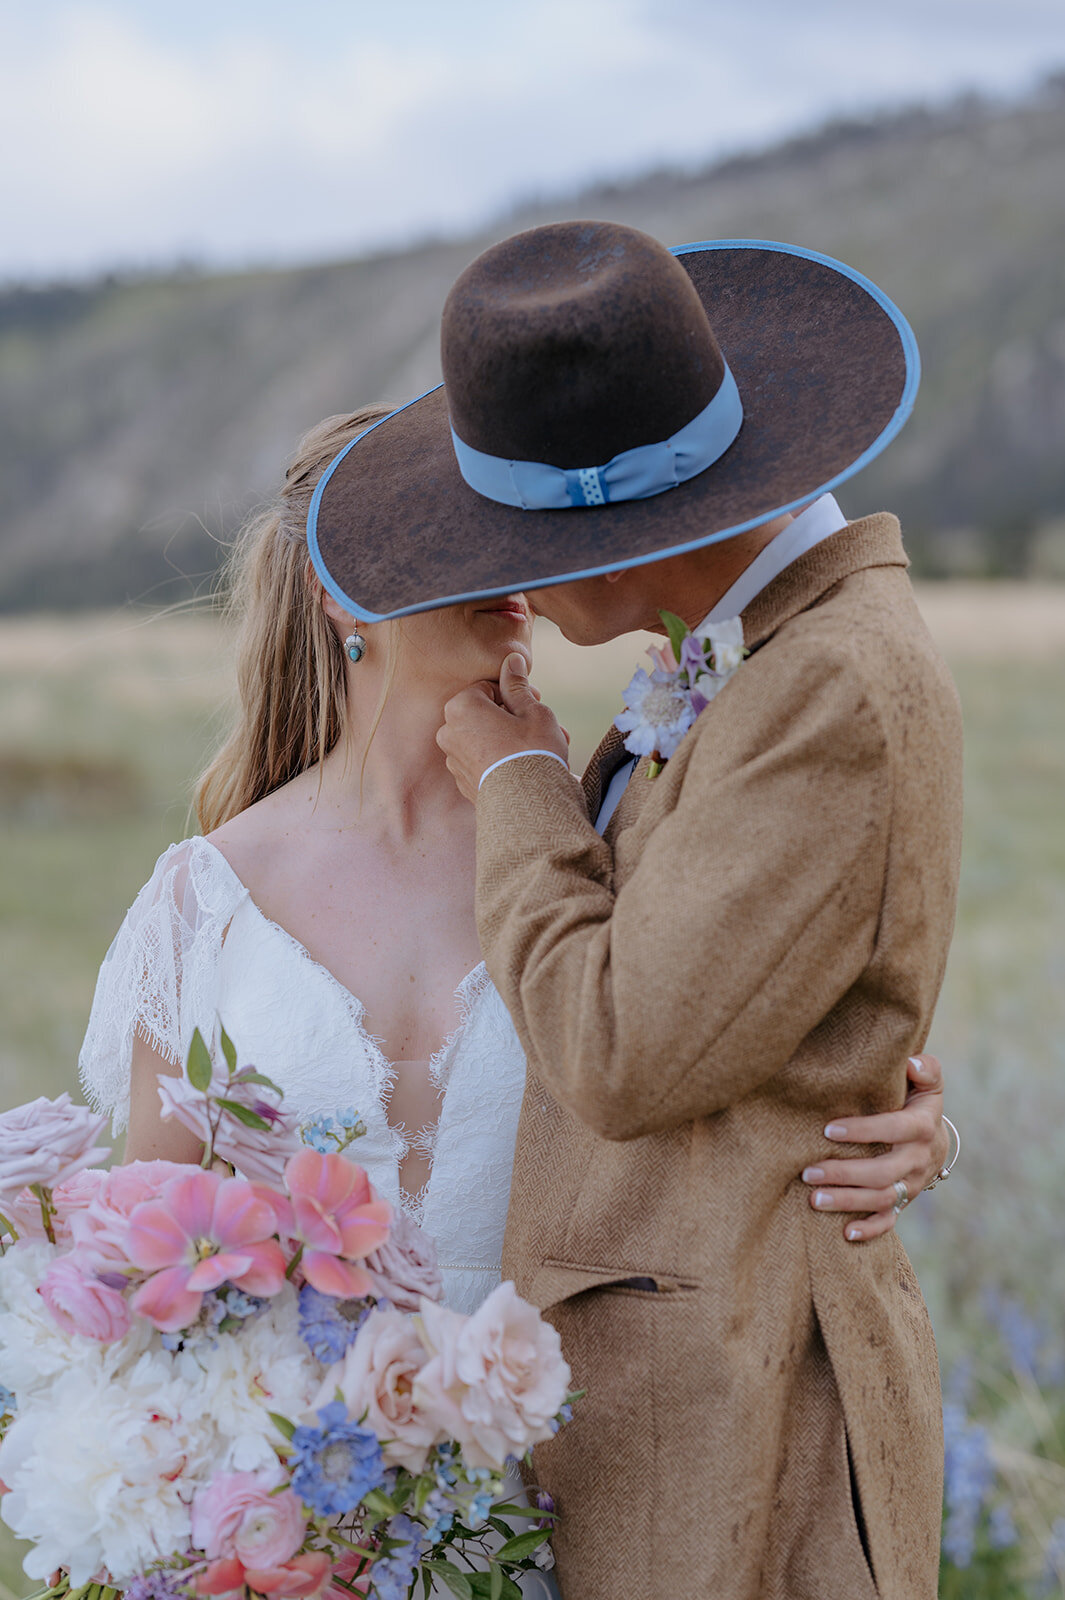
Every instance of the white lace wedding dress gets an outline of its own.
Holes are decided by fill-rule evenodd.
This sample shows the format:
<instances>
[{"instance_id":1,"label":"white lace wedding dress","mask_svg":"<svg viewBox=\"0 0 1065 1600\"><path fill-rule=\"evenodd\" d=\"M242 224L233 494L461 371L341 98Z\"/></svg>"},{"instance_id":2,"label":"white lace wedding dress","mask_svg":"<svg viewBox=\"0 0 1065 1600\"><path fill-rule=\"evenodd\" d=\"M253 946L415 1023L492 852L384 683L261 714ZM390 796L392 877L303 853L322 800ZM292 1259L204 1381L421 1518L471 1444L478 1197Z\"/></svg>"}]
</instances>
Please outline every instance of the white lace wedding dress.
<instances>
[{"instance_id":1,"label":"white lace wedding dress","mask_svg":"<svg viewBox=\"0 0 1065 1600\"><path fill-rule=\"evenodd\" d=\"M90 1102L112 1115L116 1133L127 1124L133 1038L138 1027L162 1055L183 1062L195 1026L210 1040L219 1018L239 1049L241 1064L254 1064L284 1088L286 1106L306 1121L354 1107L368 1130L351 1151L384 1199L416 1218L437 1245L448 1306L469 1313L498 1283L517 1125L525 1077L525 1059L508 1014L482 963L463 979L456 993L456 1026L431 1059L431 1072L441 1091L439 1119L425 1147L432 1161L427 1183L413 1198L400 1189L400 1162L419 1135L392 1127L386 1114L394 1069L364 1026L364 1006L294 938L260 911L220 851L201 837L168 848L129 911L102 965L79 1065L83 1087ZM536 1600L559 1594L552 1580L530 1572L521 1591Z\"/></svg>"}]
</instances>

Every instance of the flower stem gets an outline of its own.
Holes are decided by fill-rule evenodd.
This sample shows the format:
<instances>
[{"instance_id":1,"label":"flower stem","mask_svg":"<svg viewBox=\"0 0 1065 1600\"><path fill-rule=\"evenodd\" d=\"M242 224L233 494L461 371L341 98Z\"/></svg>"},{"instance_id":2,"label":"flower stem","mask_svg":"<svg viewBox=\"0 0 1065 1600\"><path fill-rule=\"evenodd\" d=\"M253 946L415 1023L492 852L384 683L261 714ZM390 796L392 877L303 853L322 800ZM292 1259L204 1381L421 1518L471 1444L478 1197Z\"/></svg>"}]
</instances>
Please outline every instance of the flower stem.
<instances>
[{"instance_id":1,"label":"flower stem","mask_svg":"<svg viewBox=\"0 0 1065 1600\"><path fill-rule=\"evenodd\" d=\"M285 1275L287 1279L291 1280L302 1257L304 1250L304 1244L301 1242L287 1266Z\"/></svg>"},{"instance_id":2,"label":"flower stem","mask_svg":"<svg viewBox=\"0 0 1065 1600\"><path fill-rule=\"evenodd\" d=\"M57 1213L52 1202L51 1190L44 1184L34 1184L29 1187L36 1197L40 1206L42 1221L47 1238L53 1245L57 1242L53 1224L53 1219Z\"/></svg>"}]
</instances>

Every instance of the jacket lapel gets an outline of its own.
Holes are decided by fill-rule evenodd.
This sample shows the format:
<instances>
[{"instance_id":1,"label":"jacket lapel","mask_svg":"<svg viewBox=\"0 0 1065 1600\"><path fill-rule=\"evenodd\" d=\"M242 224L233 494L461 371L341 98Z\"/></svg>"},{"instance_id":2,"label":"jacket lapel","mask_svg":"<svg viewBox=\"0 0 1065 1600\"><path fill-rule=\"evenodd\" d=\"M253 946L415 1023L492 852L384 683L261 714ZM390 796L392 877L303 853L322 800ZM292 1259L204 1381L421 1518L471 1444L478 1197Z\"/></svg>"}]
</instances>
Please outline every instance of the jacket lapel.
<instances>
[{"instance_id":1,"label":"jacket lapel","mask_svg":"<svg viewBox=\"0 0 1065 1600\"><path fill-rule=\"evenodd\" d=\"M606 789L615 770L627 756L623 743L624 735L612 724L590 759L581 781L590 818L594 824L598 815Z\"/></svg>"},{"instance_id":2,"label":"jacket lapel","mask_svg":"<svg viewBox=\"0 0 1065 1600\"><path fill-rule=\"evenodd\" d=\"M811 606L825 593L852 573L873 566L909 566L902 544L899 520L891 514L879 513L852 523L821 541L790 564L753 599L742 614L745 646L753 651L763 644L789 620Z\"/></svg>"}]
</instances>

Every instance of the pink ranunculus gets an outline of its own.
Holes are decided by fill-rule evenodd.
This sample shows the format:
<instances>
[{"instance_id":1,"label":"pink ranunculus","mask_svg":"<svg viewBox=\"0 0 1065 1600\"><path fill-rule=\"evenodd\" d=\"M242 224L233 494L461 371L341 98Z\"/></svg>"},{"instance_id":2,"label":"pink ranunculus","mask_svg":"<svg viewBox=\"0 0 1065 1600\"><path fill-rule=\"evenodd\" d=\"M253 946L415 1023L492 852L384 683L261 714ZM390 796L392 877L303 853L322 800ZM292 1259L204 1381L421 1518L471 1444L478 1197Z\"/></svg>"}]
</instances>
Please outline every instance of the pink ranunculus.
<instances>
[{"instance_id":1,"label":"pink ranunculus","mask_svg":"<svg viewBox=\"0 0 1065 1600\"><path fill-rule=\"evenodd\" d=\"M381 1440L383 1454L390 1465L403 1466L416 1475L423 1470L430 1448L442 1435L437 1417L421 1411L415 1400L415 1379L430 1357L410 1316L392 1309L370 1311L339 1366L331 1369L314 1404L321 1408L335 1398L338 1387L352 1417L365 1417L365 1426Z\"/></svg>"},{"instance_id":2,"label":"pink ranunculus","mask_svg":"<svg viewBox=\"0 0 1065 1600\"><path fill-rule=\"evenodd\" d=\"M443 1300L444 1286L433 1242L413 1219L401 1213L395 1220L388 1238L366 1258L366 1266L377 1280L381 1296L399 1311L416 1312L423 1297L438 1303Z\"/></svg>"},{"instance_id":3,"label":"pink ranunculus","mask_svg":"<svg viewBox=\"0 0 1065 1600\"><path fill-rule=\"evenodd\" d=\"M433 1355L415 1379L415 1402L429 1415L438 1417L442 1431L460 1441L469 1465L502 1469L508 1456L522 1457L531 1445L552 1437L552 1422L564 1403L570 1379L557 1331L542 1319L534 1307L519 1298L511 1282L500 1284L469 1318L425 1302L420 1310L423 1335Z\"/></svg>"},{"instance_id":4,"label":"pink ranunculus","mask_svg":"<svg viewBox=\"0 0 1065 1600\"><path fill-rule=\"evenodd\" d=\"M290 1489L280 1489L278 1476L264 1473L236 1472L218 1474L194 1497L191 1514L192 1541L212 1560L235 1558L246 1568L269 1569L281 1567L297 1553L306 1536L306 1515L297 1495Z\"/></svg>"},{"instance_id":5,"label":"pink ranunculus","mask_svg":"<svg viewBox=\"0 0 1065 1600\"><path fill-rule=\"evenodd\" d=\"M84 1271L74 1253L54 1261L44 1275L39 1286L39 1292L55 1322L65 1333L74 1333L105 1343L114 1343L129 1331L132 1321L129 1308L121 1293L96 1279L91 1270Z\"/></svg>"},{"instance_id":6,"label":"pink ranunculus","mask_svg":"<svg viewBox=\"0 0 1065 1600\"><path fill-rule=\"evenodd\" d=\"M338 1154L322 1154L306 1148L287 1162L284 1179L291 1199L287 1207L282 1201L277 1213L284 1232L302 1245L300 1268L307 1281L320 1292L342 1299L361 1298L374 1293L375 1282L364 1266L354 1266L386 1241L392 1224L392 1207L377 1198L364 1169Z\"/></svg>"},{"instance_id":7,"label":"pink ranunculus","mask_svg":"<svg viewBox=\"0 0 1065 1600\"><path fill-rule=\"evenodd\" d=\"M132 1163L114 1168L102 1175L104 1179L85 1207L70 1214L71 1233L79 1249L121 1269L129 1265L126 1250L129 1219L135 1207L148 1200L157 1198L167 1180L187 1175L191 1168L186 1164L157 1160Z\"/></svg>"},{"instance_id":8,"label":"pink ranunculus","mask_svg":"<svg viewBox=\"0 0 1065 1600\"><path fill-rule=\"evenodd\" d=\"M43 1097L0 1114L0 1206L4 1198L13 1198L24 1188L35 1185L52 1188L109 1154L109 1148L94 1143L109 1119L73 1102L65 1092L54 1101Z\"/></svg>"},{"instance_id":9,"label":"pink ranunculus","mask_svg":"<svg viewBox=\"0 0 1065 1600\"><path fill-rule=\"evenodd\" d=\"M261 1116L270 1126L266 1129L248 1128L230 1113L223 1113L221 1122L214 1134L213 1145L215 1155L228 1162L250 1181L262 1183L274 1189L281 1189L286 1162L301 1146L296 1115L279 1109L275 1098L260 1085L227 1081L217 1073L209 1090L215 1101L220 1097L237 1102ZM173 1117L205 1142L210 1132L207 1099L185 1079L160 1074L158 1080L163 1118Z\"/></svg>"},{"instance_id":10,"label":"pink ranunculus","mask_svg":"<svg viewBox=\"0 0 1065 1600\"><path fill-rule=\"evenodd\" d=\"M136 1205L128 1220L125 1244L126 1256L135 1266L152 1275L135 1291L131 1307L163 1331L172 1332L188 1326L200 1312L204 1294L229 1281L252 1295L272 1296L279 1292L285 1280L285 1256L274 1236L274 1212L246 1181L186 1167L185 1175L165 1181L158 1198Z\"/></svg>"}]
</instances>

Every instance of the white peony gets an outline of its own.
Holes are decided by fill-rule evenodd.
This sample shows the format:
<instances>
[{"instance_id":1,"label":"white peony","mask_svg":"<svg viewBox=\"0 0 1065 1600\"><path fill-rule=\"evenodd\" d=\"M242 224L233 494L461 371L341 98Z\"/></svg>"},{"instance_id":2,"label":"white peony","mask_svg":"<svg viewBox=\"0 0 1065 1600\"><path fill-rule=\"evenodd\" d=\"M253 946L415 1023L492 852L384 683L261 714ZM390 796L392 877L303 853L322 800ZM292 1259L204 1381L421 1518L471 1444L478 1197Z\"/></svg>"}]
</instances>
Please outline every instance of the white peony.
<instances>
[{"instance_id":1,"label":"white peony","mask_svg":"<svg viewBox=\"0 0 1065 1600\"><path fill-rule=\"evenodd\" d=\"M22 1409L39 1393L47 1393L55 1379L72 1368L115 1375L134 1361L151 1342L152 1330L147 1324L136 1325L125 1337L111 1345L60 1330L37 1289L48 1267L63 1253L44 1241L27 1241L7 1250L0 1260L0 1381L15 1392Z\"/></svg>"},{"instance_id":2,"label":"white peony","mask_svg":"<svg viewBox=\"0 0 1065 1600\"><path fill-rule=\"evenodd\" d=\"M3 1519L18 1537L36 1541L23 1566L28 1576L44 1580L55 1568L66 1566L75 1589L105 1567L122 1586L149 1563L187 1546L190 1534L189 1499L212 1470L213 1429L191 1425L185 1415L187 1385L174 1379L172 1361L164 1351L144 1353L120 1379L84 1360L53 1383L47 1395L20 1409L0 1448L0 1476L10 1489L2 1501Z\"/></svg>"},{"instance_id":3,"label":"white peony","mask_svg":"<svg viewBox=\"0 0 1065 1600\"><path fill-rule=\"evenodd\" d=\"M277 1430L267 1414L272 1410L300 1422L305 1416L313 1420L312 1403L321 1382L321 1370L299 1334L297 1293L287 1284L260 1315L247 1320L237 1334L221 1335L213 1346L201 1343L176 1355L175 1368L186 1388L185 1417L204 1427L217 1429L218 1440L217 1468L226 1471L252 1471L276 1465Z\"/></svg>"}]
</instances>

